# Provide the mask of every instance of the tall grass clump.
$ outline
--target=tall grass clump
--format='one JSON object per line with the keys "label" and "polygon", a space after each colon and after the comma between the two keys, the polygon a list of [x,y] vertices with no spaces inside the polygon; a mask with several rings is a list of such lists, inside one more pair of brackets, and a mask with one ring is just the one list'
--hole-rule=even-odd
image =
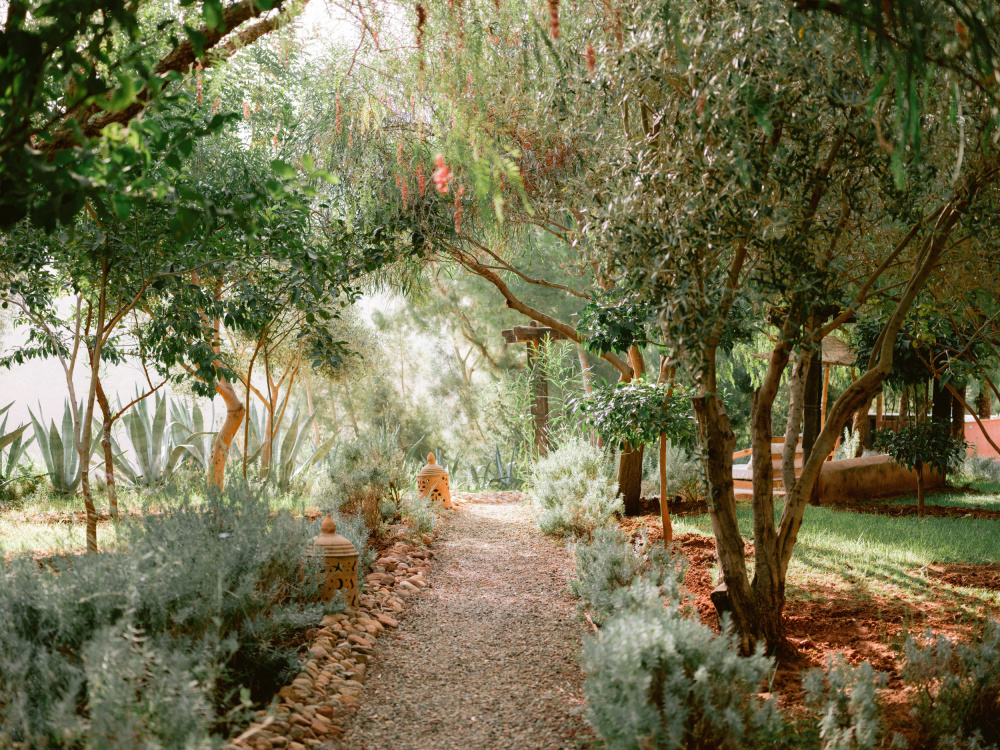
{"label": "tall grass clump", "polygon": [[616,496],[615,484],[605,471],[604,457],[601,451],[586,441],[578,438],[571,438],[547,456],[536,463],[531,481],[531,497],[538,511],[537,524],[543,532],[556,535],[591,536],[597,528],[607,524],[614,514],[624,511],[622,500]]}
{"label": "tall grass clump", "polygon": [[0,747],[175,747],[198,748],[214,746],[254,704],[266,700],[298,670],[296,647],[304,631],[341,605],[316,603],[320,582],[319,559],[308,553],[314,532],[309,523],[282,512],[271,515],[267,498],[234,485],[212,503],[196,504],[184,496],[171,507],[120,523],[115,550],[95,555],[53,559],[41,567],[27,555],[5,562],[0,580]]}

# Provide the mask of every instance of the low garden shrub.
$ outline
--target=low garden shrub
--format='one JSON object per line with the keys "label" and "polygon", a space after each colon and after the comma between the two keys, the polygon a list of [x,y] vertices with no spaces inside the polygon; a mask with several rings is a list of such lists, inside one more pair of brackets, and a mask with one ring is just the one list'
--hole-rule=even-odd
{"label": "low garden shrub", "polygon": [[698,750],[764,747],[780,728],[780,718],[772,702],[758,698],[759,687],[772,669],[772,662],[760,652],[748,657],[739,656],[737,640],[728,631],[720,636],[695,619],[682,617],[676,607],[663,607],[658,590],[650,581],[640,581],[627,589],[633,606],[608,620],[597,638],[590,639],[584,651],[584,665],[588,675],[584,690],[588,701],[588,719],[610,748],[625,750],[645,750],[675,748]]}
{"label": "low garden shrub", "polygon": [[402,493],[413,481],[406,468],[403,454],[398,445],[395,433],[383,429],[341,444],[329,468],[329,485],[334,507],[345,515],[361,514],[371,535],[378,538],[384,535],[389,520],[397,514]]}
{"label": "low garden shrub", "polygon": [[537,524],[543,532],[558,535],[575,535],[588,537],[599,527],[607,524],[613,515],[623,511],[622,500],[616,496],[615,484],[605,472],[604,457],[600,450],[582,439],[572,438],[536,464],[531,480],[531,496],[539,512]]}
{"label": "low garden shrub", "polygon": [[[696,500],[704,495],[704,480],[701,462],[679,442],[667,440],[664,465],[666,474],[666,483],[665,490],[668,498],[680,497],[686,501]],[[658,496],[660,492],[659,465],[659,445],[655,442],[649,445],[644,455],[643,468],[644,492]]]}
{"label": "low garden shrub", "polygon": [[225,735],[251,705],[267,699],[298,670],[296,647],[303,631],[342,605],[315,602],[320,583],[319,559],[306,554],[315,528],[285,512],[271,514],[266,497],[233,485],[217,502],[199,505],[184,497],[159,512],[125,519],[119,526],[116,549],[99,554],[56,559],[43,567],[27,556],[5,562],[0,580],[0,747],[210,747],[214,736]]}
{"label": "low garden shrub", "polygon": [[876,673],[867,661],[855,667],[839,654],[828,661],[826,670],[812,669],[804,676],[803,683],[807,704],[819,712],[820,750],[873,750],[877,745],[882,725],[879,705],[876,700],[877,690],[885,686],[887,678],[886,673]]}
{"label": "low garden shrub", "polygon": [[571,584],[572,592],[581,599],[581,608],[588,610],[593,621],[599,625],[622,608],[621,591],[628,588],[640,577],[644,576],[658,588],[662,597],[672,602],[680,602],[679,588],[686,562],[682,556],[674,556],[660,543],[645,545],[641,551],[634,548],[626,534],[616,527],[602,527],[595,530],[589,543],[579,543],[575,548],[576,577]]}
{"label": "low garden shrub", "polygon": [[924,646],[911,637],[905,644],[905,664],[902,670],[902,678],[916,689],[913,712],[920,729],[918,748],[997,747],[1000,743],[1000,624],[991,619],[980,637],[974,643],[954,643],[943,635],[926,634]]}

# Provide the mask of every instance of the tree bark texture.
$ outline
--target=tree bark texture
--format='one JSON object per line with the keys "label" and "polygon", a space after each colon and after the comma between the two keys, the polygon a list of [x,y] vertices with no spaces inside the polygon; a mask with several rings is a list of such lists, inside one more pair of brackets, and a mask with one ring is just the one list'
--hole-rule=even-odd
{"label": "tree bark texture", "polygon": [[659,454],[660,506],[661,522],[663,531],[664,541],[667,544],[671,543],[673,538],[671,521],[666,490],[666,449],[667,439],[666,434],[661,434],[659,440]]}
{"label": "tree bark texture", "polygon": [[543,457],[547,456],[549,447],[548,434],[548,417],[549,413],[548,392],[548,385],[544,370],[544,340],[537,342],[527,342],[527,365],[532,383],[532,396],[531,413],[533,418],[534,434],[534,446],[538,456]]}
{"label": "tree bark texture", "polygon": [[822,396],[823,376],[822,355],[821,350],[812,354],[810,364],[805,382],[802,436],[802,459],[804,463],[810,456],[817,437],[821,429],[822,415]]}
{"label": "tree bark texture", "polygon": [[976,407],[978,415],[980,419],[991,419],[991,399],[990,394],[985,383],[981,385],[979,394],[976,400]]}
{"label": "tree bark texture", "polygon": [[931,414],[932,418],[946,421],[950,421],[952,417],[953,406],[952,403],[954,399],[947,387],[941,385],[940,381],[934,377],[933,382]]}
{"label": "tree bark texture", "polygon": [[216,391],[224,400],[227,411],[226,418],[219,432],[213,441],[211,455],[211,484],[220,491],[224,488],[225,472],[226,461],[230,447],[246,414],[246,408],[239,398],[233,385],[227,379],[220,379],[216,385]]}
{"label": "tree bark texture", "polygon": [[625,444],[622,449],[620,454],[618,472],[618,494],[622,496],[626,515],[631,516],[639,515],[641,510],[641,486],[643,466],[644,445],[633,448]]}
{"label": "tree bark texture", "polygon": [[958,391],[960,398],[952,397],[952,411],[950,416],[953,434],[958,437],[964,437],[965,425],[965,410],[964,405],[966,386],[956,386],[956,390]]}
{"label": "tree bark texture", "polygon": [[105,471],[105,478],[109,503],[109,512],[113,520],[119,520],[115,475],[113,460],[113,448],[111,440],[111,432],[114,420],[114,416],[111,411],[109,403],[101,383],[98,379],[96,386],[97,400],[102,412],[103,421],[101,443],[104,455]]}

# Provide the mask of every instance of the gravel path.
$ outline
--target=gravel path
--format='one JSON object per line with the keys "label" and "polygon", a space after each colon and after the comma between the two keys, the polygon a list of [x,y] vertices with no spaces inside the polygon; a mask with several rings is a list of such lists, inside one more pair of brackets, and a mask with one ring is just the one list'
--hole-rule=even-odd
{"label": "gravel path", "polygon": [[467,505],[446,516],[439,531],[429,587],[403,615],[398,632],[382,634],[358,711],[346,725],[339,745],[342,750],[483,750],[494,748],[533,750],[591,747],[594,735],[583,720],[582,675],[578,664],[585,627],[578,619],[567,585],[573,569],[570,554],[537,531],[532,524],[530,508],[514,505]]}

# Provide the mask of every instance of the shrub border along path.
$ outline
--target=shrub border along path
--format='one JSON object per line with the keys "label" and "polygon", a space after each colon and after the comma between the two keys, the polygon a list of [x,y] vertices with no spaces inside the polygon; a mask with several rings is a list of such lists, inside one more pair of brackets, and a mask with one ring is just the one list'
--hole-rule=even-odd
{"label": "shrub border along path", "polygon": [[341,736],[344,720],[357,709],[378,633],[398,627],[398,621],[390,613],[397,615],[404,610],[405,602],[420,593],[428,584],[431,537],[419,535],[421,544],[407,543],[407,529],[403,529],[396,535],[401,538],[376,561],[376,568],[382,570],[392,567],[394,573],[375,572],[367,576],[365,591],[359,598],[359,609],[355,612],[350,606],[340,613],[324,617],[320,627],[307,632],[308,651],[306,659],[297,677],[279,691],[277,706],[257,713],[255,722],[227,745],[228,750],[272,750],[276,749],[301,750],[318,746]]}

